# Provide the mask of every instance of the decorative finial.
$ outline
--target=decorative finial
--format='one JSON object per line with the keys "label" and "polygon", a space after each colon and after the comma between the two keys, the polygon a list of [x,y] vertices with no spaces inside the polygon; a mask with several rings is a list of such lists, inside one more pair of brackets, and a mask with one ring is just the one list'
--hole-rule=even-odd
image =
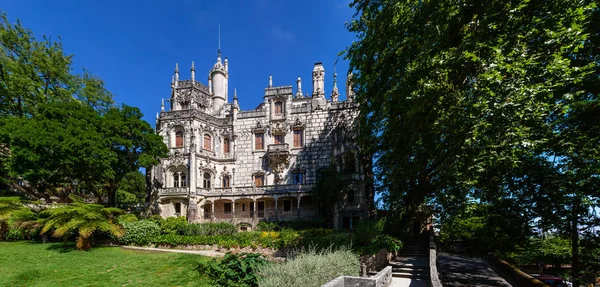
{"label": "decorative finial", "polygon": [[297,89],[296,98],[302,98],[302,91],[301,82],[301,78],[302,77],[298,76],[297,81]]}
{"label": "decorative finial", "polygon": [[175,82],[175,77],[173,74],[171,84],[173,86]]}
{"label": "decorative finial", "polygon": [[272,87],[272,76],[270,73],[269,80],[269,87]]}
{"label": "decorative finial", "polygon": [[191,71],[195,71],[194,62],[193,60],[191,66]]}
{"label": "decorative finial", "polygon": [[175,73],[179,73],[178,64],[179,63],[176,63],[175,72]]}
{"label": "decorative finial", "polygon": [[234,100],[237,100],[237,90],[238,89],[234,88]]}
{"label": "decorative finial", "polygon": [[161,98],[161,111],[164,111],[165,107],[164,106],[164,98]]}
{"label": "decorative finial", "polygon": [[159,118],[159,114],[157,111],[156,116],[157,121]]}
{"label": "decorative finial", "polygon": [[194,83],[195,79],[195,72],[194,61],[192,61],[191,70],[191,79]]}

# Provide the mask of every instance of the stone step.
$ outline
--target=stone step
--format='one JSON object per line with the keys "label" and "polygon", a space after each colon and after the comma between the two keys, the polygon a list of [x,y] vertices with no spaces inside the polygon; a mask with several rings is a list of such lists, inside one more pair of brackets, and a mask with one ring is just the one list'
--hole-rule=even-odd
{"label": "stone step", "polygon": [[408,268],[417,268],[428,269],[430,268],[429,265],[423,264],[417,264],[404,262],[400,262],[390,261],[388,265],[393,267]]}
{"label": "stone step", "polygon": [[418,273],[399,272],[398,272],[392,272],[392,277],[407,278],[415,279],[417,278],[424,279],[428,279],[430,278],[430,274]]}
{"label": "stone step", "polygon": [[425,267],[393,267],[392,270],[394,272],[416,273],[430,274],[430,269]]}

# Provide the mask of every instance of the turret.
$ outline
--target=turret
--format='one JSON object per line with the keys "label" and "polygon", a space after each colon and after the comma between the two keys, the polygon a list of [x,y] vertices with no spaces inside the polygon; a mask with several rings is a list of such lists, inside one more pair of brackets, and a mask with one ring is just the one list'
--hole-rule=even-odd
{"label": "turret", "polygon": [[302,85],[300,76],[298,76],[297,81],[297,87],[296,98],[301,98],[303,97],[302,93],[302,89],[301,85]]}
{"label": "turret", "polygon": [[346,85],[346,95],[347,101],[353,101],[355,96],[354,91],[352,87],[352,79],[353,75],[350,71],[347,76]]}
{"label": "turret", "polygon": [[333,90],[332,91],[331,97],[333,102],[337,102],[339,97],[339,92],[337,86],[337,73],[334,72]]}
{"label": "turret", "polygon": [[219,115],[224,105],[227,101],[227,97],[228,75],[227,71],[224,65],[222,64],[220,51],[219,50],[217,61],[210,72],[209,85],[212,86],[213,111],[213,115]]}
{"label": "turret", "polygon": [[314,66],[312,76],[313,91],[312,94],[313,97],[324,97],[324,70],[323,66],[321,62],[317,62]]}

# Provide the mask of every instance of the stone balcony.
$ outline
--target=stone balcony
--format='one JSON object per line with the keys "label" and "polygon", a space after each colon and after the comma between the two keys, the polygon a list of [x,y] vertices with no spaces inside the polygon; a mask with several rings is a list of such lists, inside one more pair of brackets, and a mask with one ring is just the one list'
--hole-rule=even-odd
{"label": "stone balcony", "polygon": [[289,155],[289,144],[285,143],[281,144],[271,144],[267,146],[267,154],[270,155]]}
{"label": "stone balcony", "polygon": [[188,187],[171,187],[167,188],[163,188],[159,190],[159,196],[187,196],[189,193],[190,192]]}
{"label": "stone balcony", "polygon": [[222,196],[233,195],[237,196],[244,195],[253,195],[276,194],[287,194],[304,193],[312,191],[313,185],[311,184],[291,184],[287,185],[279,185],[257,186],[238,186],[230,188],[218,188],[206,189],[198,188],[198,194],[201,194],[211,196]]}

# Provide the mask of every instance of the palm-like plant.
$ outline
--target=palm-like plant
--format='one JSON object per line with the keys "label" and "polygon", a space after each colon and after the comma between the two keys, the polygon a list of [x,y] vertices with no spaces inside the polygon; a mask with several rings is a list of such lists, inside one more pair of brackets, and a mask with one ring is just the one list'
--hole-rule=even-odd
{"label": "palm-like plant", "polygon": [[18,197],[0,197],[0,239],[4,238],[8,231],[8,220],[14,212],[24,207],[23,206]]}
{"label": "palm-like plant", "polygon": [[63,237],[67,236],[72,232],[76,233],[77,237],[76,242],[76,247],[79,251],[91,248],[94,233],[99,232],[105,232],[119,238],[124,234],[124,230],[115,220],[116,215],[123,213],[122,209],[114,208],[108,208],[98,204],[86,204],[79,198],[73,195],[69,197],[73,200],[73,203],[66,206],[45,210],[41,213],[48,216],[45,220],[41,232],[43,234],[52,230],[52,237]]}

